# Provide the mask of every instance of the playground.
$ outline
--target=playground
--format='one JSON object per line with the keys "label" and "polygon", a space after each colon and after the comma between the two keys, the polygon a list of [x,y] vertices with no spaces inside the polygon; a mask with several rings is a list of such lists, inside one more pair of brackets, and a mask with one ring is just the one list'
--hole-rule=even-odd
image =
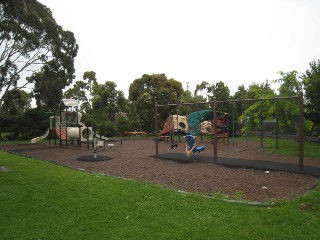
{"label": "playground", "polygon": [[[225,166],[211,162],[213,150],[213,146],[208,139],[202,143],[208,148],[199,155],[195,154],[189,158],[185,157],[185,141],[177,142],[177,148],[172,149],[169,142],[162,141],[158,143],[160,155],[165,154],[183,155],[185,158],[176,159],[172,158],[168,160],[154,157],[155,149],[155,139],[137,137],[124,140],[115,142],[112,148],[107,147],[98,151],[98,156],[108,156],[106,161],[79,161],[79,157],[93,154],[92,149],[60,146],[43,142],[35,144],[9,145],[3,145],[2,149],[19,154],[53,162],[63,166],[85,171],[105,174],[116,177],[120,177],[148,183],[160,185],[164,187],[176,189],[180,191],[210,195],[221,192],[231,198],[236,195],[241,195],[241,199],[263,202],[275,199],[291,199],[303,194],[315,186],[318,182],[319,177],[305,174],[274,170],[258,169],[242,166]],[[218,162],[222,159],[231,160],[260,162],[264,161],[285,164],[297,165],[297,157],[291,157],[262,151],[259,141],[249,141],[247,149],[243,148],[244,144],[235,140],[234,145],[218,141],[218,147],[219,151]],[[320,170],[320,159],[304,158],[304,164],[305,168],[310,166]],[[210,159],[205,162],[201,159]]]}

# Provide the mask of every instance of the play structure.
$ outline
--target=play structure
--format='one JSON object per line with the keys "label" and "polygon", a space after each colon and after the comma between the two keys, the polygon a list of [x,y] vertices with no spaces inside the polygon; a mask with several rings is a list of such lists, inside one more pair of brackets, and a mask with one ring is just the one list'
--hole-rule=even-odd
{"label": "play structure", "polygon": [[[296,107],[294,111],[296,114],[296,118],[295,123],[297,134],[295,134],[295,141],[299,143],[299,170],[303,169],[304,149],[304,117],[303,94],[301,91],[300,94],[295,96],[267,98],[230,100],[217,101],[214,97],[212,102],[182,103],[177,103],[159,104],[155,103],[154,110],[154,125],[156,141],[155,148],[155,156],[159,156],[159,141],[163,139],[159,138],[159,133],[163,136],[177,132],[181,132],[179,125],[179,117],[169,116],[163,129],[159,131],[159,124],[158,120],[159,116],[159,110],[175,107],[179,108],[184,105],[190,106],[195,105],[205,105],[211,109],[209,110],[204,110],[192,113],[191,112],[183,123],[184,125],[189,126],[184,130],[184,134],[201,135],[204,129],[208,130],[212,133],[213,157],[213,163],[218,161],[218,145],[219,131],[223,137],[229,135],[229,130],[227,130],[230,122],[232,127],[230,134],[232,134],[233,144],[239,119],[235,119],[240,115],[236,115],[236,105],[238,104],[251,105],[243,112],[242,123],[244,132],[247,141],[249,122],[254,126],[253,130],[260,135],[261,141],[261,150],[263,150],[263,138],[265,129],[275,129],[276,144],[278,148],[278,141],[279,133],[278,129],[279,125],[279,118],[278,116],[281,110],[277,110],[279,102],[284,100],[283,106],[287,106],[288,101],[294,101]],[[216,109],[229,109],[233,111],[230,117],[226,114],[222,114]],[[187,155],[188,155],[193,146],[191,142],[187,148]],[[177,124],[174,124],[173,119],[177,118]],[[204,124],[205,127],[201,127],[201,123]],[[212,122],[211,124],[204,121]],[[247,116],[249,112],[251,115]],[[173,148],[171,143],[171,148]]]}
{"label": "play structure", "polygon": [[[61,147],[64,143],[67,147],[69,143],[72,144],[76,143],[80,148],[82,143],[87,144],[87,148],[91,144],[95,146],[100,147],[104,146],[104,142],[107,138],[98,134],[95,127],[89,127],[81,122],[82,114],[78,110],[78,102],[73,99],[62,99],[60,103],[60,108],[59,115],[53,114],[49,115],[49,128],[46,133],[42,136],[31,139],[31,143],[35,143],[45,138],[49,137],[49,144],[52,137],[51,135],[55,135],[54,136],[55,145],[58,137]],[[94,143],[95,138],[100,139]]]}
{"label": "play structure", "polygon": [[[196,135],[201,135],[201,141],[202,139],[202,135],[209,135],[214,136],[213,125],[213,110],[201,110],[193,112],[186,116],[176,115],[171,115],[165,120],[164,126],[159,135],[161,140],[169,141],[171,138],[171,148],[173,149],[177,148],[177,143],[174,143],[174,135],[178,134],[180,141],[180,134],[185,135],[184,138],[186,142],[186,154],[189,158],[192,153],[199,153],[203,151],[207,147],[203,146],[197,147],[196,144]],[[217,119],[217,134],[219,138],[227,138],[228,134],[229,114],[227,113],[219,112]]]}
{"label": "play structure", "polygon": [[[170,115],[166,120],[163,128],[160,132],[160,136],[169,138],[174,133],[191,133],[197,135],[201,134],[208,135],[213,135],[213,110],[202,110],[200,111],[193,112],[186,116],[176,115]],[[217,121],[217,125],[218,130],[217,132],[219,138],[223,137],[227,138],[228,137],[229,113],[218,112]]]}

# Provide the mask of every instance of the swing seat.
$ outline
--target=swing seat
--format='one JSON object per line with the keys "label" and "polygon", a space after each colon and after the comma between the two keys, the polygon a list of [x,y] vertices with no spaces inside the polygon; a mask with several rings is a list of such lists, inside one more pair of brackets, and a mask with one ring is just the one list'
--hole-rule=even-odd
{"label": "swing seat", "polygon": [[196,147],[193,149],[193,153],[199,153],[205,150],[206,148],[206,146],[199,146],[201,147]]}
{"label": "swing seat", "polygon": [[171,148],[174,149],[176,149],[178,146],[178,144],[171,144]]}

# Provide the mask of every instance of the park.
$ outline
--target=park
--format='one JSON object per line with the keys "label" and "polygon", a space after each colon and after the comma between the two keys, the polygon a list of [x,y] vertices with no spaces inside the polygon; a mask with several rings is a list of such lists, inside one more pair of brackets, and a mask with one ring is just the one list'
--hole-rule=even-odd
{"label": "park", "polygon": [[174,2],[128,2],[119,4],[112,1],[74,4],[43,0],[4,1],[0,3],[0,178],[0,239],[319,239],[320,199],[320,59],[315,59],[317,37],[310,33],[318,21],[317,4],[283,3],[274,5],[230,2],[230,7],[216,3],[188,1],[178,5]]}

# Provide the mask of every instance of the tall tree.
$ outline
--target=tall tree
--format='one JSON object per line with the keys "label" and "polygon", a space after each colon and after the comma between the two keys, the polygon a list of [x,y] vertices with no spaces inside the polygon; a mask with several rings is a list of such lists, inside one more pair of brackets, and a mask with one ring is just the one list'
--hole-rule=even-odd
{"label": "tall tree", "polygon": [[302,90],[302,83],[298,78],[298,72],[294,70],[295,71],[285,72],[280,71],[279,73],[281,76],[281,78],[273,81],[280,84],[280,85],[278,89],[279,91],[279,96],[291,96],[298,95]]}
{"label": "tall tree", "polygon": [[25,113],[25,111],[31,107],[31,94],[28,93],[22,90],[17,89],[13,89],[13,90],[8,91],[3,101],[3,103],[2,107],[3,111],[1,112],[2,116],[6,117],[9,116],[20,116]]}
{"label": "tall tree", "polygon": [[[135,79],[131,84],[129,88],[129,99],[133,105],[135,103],[135,108],[141,123],[143,130],[151,132],[154,130],[154,105],[156,101],[159,104],[176,103],[181,102],[181,98],[184,92],[182,86],[181,82],[177,81],[173,79],[167,79],[166,74],[144,74],[141,78]],[[161,109],[159,119],[159,123],[164,121],[167,117],[169,112],[172,112],[174,108],[166,107]]]}
{"label": "tall tree", "polygon": [[96,73],[93,71],[85,71],[83,75],[83,80],[76,81],[73,85],[73,87],[68,89],[64,94],[64,97],[69,98],[75,99],[80,102],[80,107],[81,111],[86,112],[88,112],[92,105],[91,100],[93,92],[93,87],[97,85]]}
{"label": "tall tree", "polygon": [[[225,82],[220,81],[214,84],[211,84],[205,81],[201,83],[196,85],[195,95],[196,97],[199,91],[204,92],[206,92],[206,98],[211,102],[212,102],[214,98],[218,101],[222,101],[229,100],[230,98],[230,91],[228,87],[223,83]],[[223,112],[229,112],[230,110],[230,105],[228,104],[220,104],[218,107],[218,111]]]}
{"label": "tall tree", "polygon": [[[35,88],[35,94],[39,103],[47,104],[47,99],[43,97],[51,87],[48,82],[56,81],[57,88],[62,88],[71,83],[74,77],[74,63],[73,61],[77,54],[78,46],[72,32],[65,31],[56,22],[52,15],[50,9],[35,0],[22,1],[16,0],[6,0],[0,2],[0,74],[0,107],[5,96],[10,89],[20,89],[31,83],[38,81],[41,82]],[[19,79],[23,75],[24,78]]]}
{"label": "tall tree", "polygon": [[306,105],[306,117],[315,123],[315,130],[319,131],[320,133],[320,59],[316,60],[318,61],[313,61],[309,63],[309,69],[305,72],[307,73],[302,74],[303,83],[305,91]]}
{"label": "tall tree", "polygon": [[107,120],[115,124],[116,115],[127,111],[127,101],[122,91],[116,89],[117,85],[112,81],[108,81],[103,84],[98,84],[93,86],[93,97],[92,102],[93,114],[97,120],[97,122],[101,123]]}

